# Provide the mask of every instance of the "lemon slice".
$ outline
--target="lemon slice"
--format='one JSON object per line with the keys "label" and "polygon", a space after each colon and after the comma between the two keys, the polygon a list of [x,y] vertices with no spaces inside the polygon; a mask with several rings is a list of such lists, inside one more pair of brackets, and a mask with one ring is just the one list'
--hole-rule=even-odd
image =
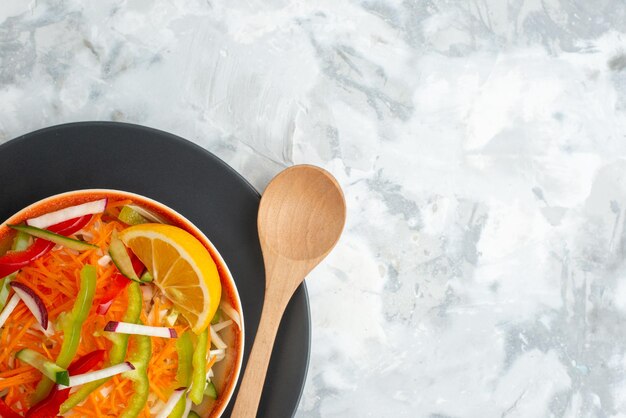
{"label": "lemon slice", "polygon": [[143,263],[154,278],[154,282],[173,303],[190,324],[193,331],[197,334],[208,327],[218,307],[221,296],[221,285],[218,271],[216,265],[208,251],[195,237],[183,229],[169,225],[148,223],[130,227],[124,230],[119,234],[119,238],[128,246]]}

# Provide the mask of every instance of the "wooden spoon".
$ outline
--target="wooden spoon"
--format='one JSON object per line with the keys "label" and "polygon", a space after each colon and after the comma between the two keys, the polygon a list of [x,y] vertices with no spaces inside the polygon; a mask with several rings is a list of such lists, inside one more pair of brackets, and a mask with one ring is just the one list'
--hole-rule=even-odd
{"label": "wooden spoon", "polygon": [[308,165],[297,165],[289,168],[280,173],[270,182],[261,199],[258,217],[259,238],[264,258],[266,275],[265,298],[259,326],[232,414],[236,418],[250,418],[256,415],[277,330],[284,311],[292,295],[308,273],[328,254],[338,241],[345,223],[346,209],[344,197],[340,186],[331,174],[320,168]]}

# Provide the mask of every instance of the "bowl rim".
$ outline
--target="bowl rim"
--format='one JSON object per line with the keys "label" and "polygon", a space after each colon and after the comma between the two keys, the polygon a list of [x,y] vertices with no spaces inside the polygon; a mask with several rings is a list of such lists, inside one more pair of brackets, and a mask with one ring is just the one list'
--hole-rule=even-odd
{"label": "bowl rim", "polygon": [[194,223],[174,209],[152,198],[137,193],[117,189],[101,188],[88,188],[68,191],[52,195],[36,201],[21,209],[0,224],[0,228],[6,227],[14,219],[22,218],[23,214],[57,200],[65,198],[85,195],[102,194],[106,195],[111,194],[123,195],[139,203],[143,201],[155,207],[164,212],[184,225],[186,229],[193,231],[195,237],[200,239],[205,247],[209,247],[211,258],[217,258],[216,262],[220,267],[219,271],[224,273],[223,277],[220,273],[220,279],[225,278],[228,282],[237,306],[232,306],[239,312],[241,325],[237,345],[239,349],[236,356],[232,379],[228,383],[228,396],[221,399],[216,408],[211,411],[211,417],[220,417],[228,405],[234,393],[240,378],[245,348],[245,319],[240,296],[233,276],[227,264],[213,243]]}

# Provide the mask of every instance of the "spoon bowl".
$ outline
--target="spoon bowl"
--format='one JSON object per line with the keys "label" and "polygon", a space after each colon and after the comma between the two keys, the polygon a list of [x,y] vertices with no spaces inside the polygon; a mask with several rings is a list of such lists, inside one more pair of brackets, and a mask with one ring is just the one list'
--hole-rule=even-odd
{"label": "spoon bowl", "polygon": [[261,200],[258,217],[258,228],[263,250],[293,260],[311,260],[323,257],[333,248],[339,238],[345,222],[345,203],[342,191],[336,180],[325,170],[314,166],[300,165],[285,170],[275,177],[266,189]]}
{"label": "spoon bowl", "polygon": [[330,252],[337,242],[345,225],[346,211],[345,200],[340,186],[331,174],[318,167],[307,165],[297,165],[284,170],[271,181],[262,196],[258,216],[259,237],[265,263],[266,277],[264,304],[259,326],[234,408],[232,417],[255,417],[276,333],[286,306],[294,292],[311,270]]}

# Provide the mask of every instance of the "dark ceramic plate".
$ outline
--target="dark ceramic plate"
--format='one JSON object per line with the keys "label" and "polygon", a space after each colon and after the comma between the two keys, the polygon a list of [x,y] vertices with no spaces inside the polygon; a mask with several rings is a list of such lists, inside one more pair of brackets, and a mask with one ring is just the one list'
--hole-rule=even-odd
{"label": "dark ceramic plate", "polygon": [[[59,193],[78,189],[107,188],[134,192],[159,201],[185,216],[207,235],[222,255],[233,275],[242,301],[246,328],[245,350],[242,374],[256,333],[261,311],[264,292],[264,267],[257,234],[256,219],[260,196],[250,184],[225,163],[204,149],[179,137],[160,131],[136,125],[102,122],[86,122],[51,127],[19,137],[0,146],[0,220],[4,220],[24,207],[41,199]],[[289,304],[279,330],[262,397],[258,417],[289,418],[295,413],[302,391],[307,370],[310,346],[310,316],[306,288],[301,286]],[[229,416],[235,394],[224,416]]]}

